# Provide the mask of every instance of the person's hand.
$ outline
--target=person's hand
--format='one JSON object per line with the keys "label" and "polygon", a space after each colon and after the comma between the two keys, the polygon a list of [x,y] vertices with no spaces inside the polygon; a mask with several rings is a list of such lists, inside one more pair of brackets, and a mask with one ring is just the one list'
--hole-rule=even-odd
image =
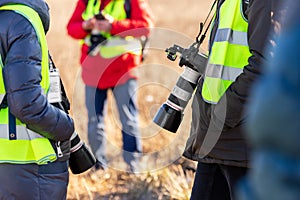
{"label": "person's hand", "polygon": [[108,22],[110,21],[106,19],[104,20],[96,20],[94,26],[94,28],[101,32],[107,32],[109,33],[111,29],[112,26],[110,22]]}
{"label": "person's hand", "polygon": [[93,29],[94,29],[94,27],[96,20],[95,18],[90,18],[90,19],[83,21],[82,26],[83,29],[87,31],[89,31]]}

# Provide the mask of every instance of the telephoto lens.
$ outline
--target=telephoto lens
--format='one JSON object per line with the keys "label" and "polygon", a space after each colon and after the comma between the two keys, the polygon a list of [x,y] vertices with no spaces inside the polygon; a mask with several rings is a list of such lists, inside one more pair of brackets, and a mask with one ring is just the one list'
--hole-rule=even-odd
{"label": "telephoto lens", "polygon": [[81,140],[76,132],[75,131],[71,137],[71,145],[70,154],[69,165],[71,170],[73,174],[78,174],[82,173],[86,171],[95,165],[96,161],[95,157],[87,147],[83,141]]}
{"label": "telephoto lens", "polygon": [[[184,49],[182,57],[181,55],[180,66],[184,65],[186,66],[183,72],[178,79],[167,100],[160,108],[156,114],[153,121],[158,125],[163,128],[171,132],[175,133],[178,129],[183,118],[183,113],[185,108],[192,96],[194,91],[197,86],[199,79],[204,72],[206,67],[207,61],[207,55],[197,52],[194,54],[190,54],[188,49]],[[192,57],[188,56],[192,55]]]}

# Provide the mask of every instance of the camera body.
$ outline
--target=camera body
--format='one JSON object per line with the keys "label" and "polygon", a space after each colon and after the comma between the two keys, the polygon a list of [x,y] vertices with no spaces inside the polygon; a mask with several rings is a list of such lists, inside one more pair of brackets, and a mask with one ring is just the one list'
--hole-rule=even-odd
{"label": "camera body", "polygon": [[[96,55],[97,54],[96,47],[103,42],[105,42],[107,38],[97,30],[92,30],[91,33],[90,41],[91,43],[91,47],[90,45],[88,53],[92,55]],[[99,13],[95,15],[96,20],[104,20],[106,19],[103,15],[102,13]]]}
{"label": "camera body", "polygon": [[171,47],[166,49],[165,51],[167,52],[167,58],[171,60],[171,61],[175,61],[177,57],[177,53],[181,53],[180,58],[179,65],[180,67],[185,66],[190,68],[196,71],[201,74],[203,74],[205,71],[207,60],[207,55],[203,54],[204,53],[199,52],[199,47],[196,45],[199,43],[193,43],[190,47],[186,49],[180,46],[175,44]]}
{"label": "camera body", "polygon": [[186,49],[175,44],[171,47],[166,49],[167,54],[167,58],[171,60],[171,61],[175,61],[179,52],[180,55],[179,67],[186,66],[183,72],[178,79],[167,100],[160,108],[156,114],[153,120],[156,124],[165,129],[171,132],[176,132],[183,118],[183,113],[186,106],[191,98],[200,78],[205,71],[207,63],[208,56],[203,53],[199,52],[199,43],[193,43],[190,47]]}

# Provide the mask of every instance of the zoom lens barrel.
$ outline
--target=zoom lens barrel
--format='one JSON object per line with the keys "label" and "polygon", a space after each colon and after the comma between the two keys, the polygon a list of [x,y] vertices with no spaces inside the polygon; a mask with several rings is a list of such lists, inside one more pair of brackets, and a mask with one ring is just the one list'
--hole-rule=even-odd
{"label": "zoom lens barrel", "polygon": [[192,96],[193,92],[196,87],[201,74],[194,70],[190,68],[185,68],[183,72],[178,79],[173,89],[166,102],[162,106],[157,113],[153,120],[156,124],[165,129],[171,132],[175,133],[177,130],[183,118],[183,112],[190,99]]}
{"label": "zoom lens barrel", "polygon": [[177,45],[173,46],[177,48],[172,48],[173,51],[167,51],[169,57],[170,52],[176,55],[174,50],[178,50],[182,54],[179,66],[185,65],[186,66],[183,72],[178,79],[169,96],[167,100],[160,108],[156,114],[153,120],[156,124],[165,129],[171,132],[175,133],[178,129],[183,118],[183,114],[184,110],[192,96],[195,89],[201,76],[204,72],[206,67],[207,61],[207,55],[200,53],[192,46],[188,49],[184,49]]}
{"label": "zoom lens barrel", "polygon": [[184,110],[188,102],[192,96],[193,92],[196,87],[198,81],[201,75],[201,74],[194,70],[190,68],[185,68],[183,72],[178,79],[168,99],[170,101],[174,103],[180,107],[182,111],[183,110]]}

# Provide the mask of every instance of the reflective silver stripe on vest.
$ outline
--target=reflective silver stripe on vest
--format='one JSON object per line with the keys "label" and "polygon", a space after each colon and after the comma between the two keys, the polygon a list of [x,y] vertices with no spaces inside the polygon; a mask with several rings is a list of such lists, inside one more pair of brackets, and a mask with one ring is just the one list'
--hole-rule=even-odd
{"label": "reflective silver stripe on vest", "polygon": [[5,95],[6,94],[0,94],[0,104],[1,104]]}
{"label": "reflective silver stripe on vest", "polygon": [[243,69],[241,68],[237,68],[229,67],[221,65],[217,65],[209,64],[208,65],[206,69],[206,76],[215,78],[219,78],[224,80],[235,81],[236,77],[240,75],[243,71]]}
{"label": "reflective silver stripe on vest", "polygon": [[3,65],[1,54],[0,57],[0,67],[3,68],[4,67],[4,63]]}
{"label": "reflective silver stripe on vest", "polygon": [[[44,137],[26,128],[25,126],[17,125],[16,127],[16,131],[17,139],[24,140],[32,140],[38,138],[42,138]],[[8,125],[6,124],[1,124],[0,127],[0,138],[8,139],[9,138],[8,134],[9,132]]]}
{"label": "reflective silver stripe on vest", "polygon": [[[1,54],[0,57],[0,67],[1,67],[0,69],[1,71],[4,66],[3,64]],[[5,95],[6,94],[0,94],[0,104],[1,104]],[[1,78],[3,79],[3,74]]]}
{"label": "reflective silver stripe on vest", "polygon": [[215,37],[215,42],[224,42],[228,41],[229,43],[239,45],[248,46],[247,37],[247,32],[233,31],[235,30],[229,29],[218,29],[218,30]]}

